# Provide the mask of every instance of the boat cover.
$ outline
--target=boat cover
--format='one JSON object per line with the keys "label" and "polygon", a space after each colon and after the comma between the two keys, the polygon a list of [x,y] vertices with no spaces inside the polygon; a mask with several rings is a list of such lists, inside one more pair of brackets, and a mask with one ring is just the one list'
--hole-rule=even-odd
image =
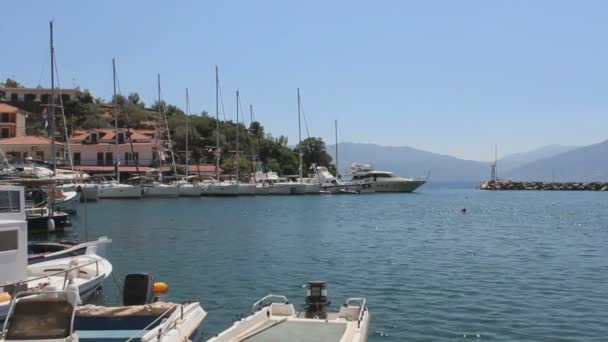
{"label": "boat cover", "polygon": [[174,311],[177,306],[175,303],[159,302],[150,304],[129,306],[109,307],[103,306],[89,305],[79,306],[76,311],[76,315],[82,317],[97,317],[101,316],[114,317],[139,316],[157,316],[162,314],[169,310],[169,314]]}

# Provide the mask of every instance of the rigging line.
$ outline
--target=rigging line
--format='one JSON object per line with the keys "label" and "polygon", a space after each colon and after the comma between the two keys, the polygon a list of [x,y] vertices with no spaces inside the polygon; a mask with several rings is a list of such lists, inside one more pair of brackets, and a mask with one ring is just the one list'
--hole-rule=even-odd
{"label": "rigging line", "polygon": [[57,87],[59,96],[60,108],[61,110],[64,129],[64,136],[68,154],[68,158],[72,173],[74,170],[74,166],[69,142],[69,138],[68,129],[65,113],[62,95],[59,75],[59,71],[57,66],[56,57],[56,53],[54,53],[53,60],[55,71],[55,76],[57,83]]}
{"label": "rigging line", "polygon": [[[226,120],[227,122],[226,115],[224,105],[224,103],[221,89],[221,85],[218,84],[218,92],[219,94],[222,111],[223,117],[225,122]],[[219,81],[218,82],[219,84]]]}

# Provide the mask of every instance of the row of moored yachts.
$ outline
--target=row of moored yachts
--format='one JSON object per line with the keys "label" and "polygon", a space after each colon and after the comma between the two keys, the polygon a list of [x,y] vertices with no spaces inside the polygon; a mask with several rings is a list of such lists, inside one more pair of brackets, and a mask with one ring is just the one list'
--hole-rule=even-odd
{"label": "row of moored yachts", "polygon": [[[164,300],[169,286],[163,282],[154,282],[150,275],[143,273],[125,275],[122,287],[122,303],[118,306],[93,305],[86,303],[100,292],[103,281],[111,275],[113,268],[107,257],[110,239],[103,237],[95,241],[82,243],[28,242],[28,229],[25,219],[23,187],[0,185],[0,321],[2,325],[0,341],[151,341],[176,342],[200,340],[206,312],[198,301],[172,302]],[[237,341],[317,341],[358,342],[367,341],[370,316],[365,298],[350,298],[335,311],[329,310],[330,306],[326,282],[313,281],[307,284],[304,304],[298,308],[283,296],[269,295],[253,304],[252,312],[209,340],[214,342]]]}

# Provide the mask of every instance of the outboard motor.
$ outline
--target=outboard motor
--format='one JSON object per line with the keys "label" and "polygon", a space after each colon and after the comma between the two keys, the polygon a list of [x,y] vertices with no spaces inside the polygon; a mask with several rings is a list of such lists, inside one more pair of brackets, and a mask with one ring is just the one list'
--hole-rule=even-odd
{"label": "outboard motor", "polygon": [[306,303],[305,307],[306,313],[305,312],[306,318],[314,318],[325,319],[327,315],[325,308],[330,305],[328,298],[327,282],[321,281],[309,281],[306,286]]}
{"label": "outboard motor", "polygon": [[141,273],[143,274],[126,274],[123,286],[123,305],[127,306],[132,305],[141,305],[150,304],[153,299],[153,280],[151,275]]}

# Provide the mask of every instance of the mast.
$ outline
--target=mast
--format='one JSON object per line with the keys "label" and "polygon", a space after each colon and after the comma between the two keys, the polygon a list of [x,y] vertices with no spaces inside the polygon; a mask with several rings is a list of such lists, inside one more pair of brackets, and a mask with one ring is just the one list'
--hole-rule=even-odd
{"label": "mast", "polygon": [[189,130],[189,116],[190,108],[189,95],[188,88],[186,88],[186,136],[185,151],[186,149],[185,156],[185,171],[186,179],[187,179],[189,172],[188,151]]}
{"label": "mast", "polygon": [[303,172],[302,168],[303,158],[302,148],[301,129],[301,115],[300,110],[301,112],[300,97],[300,92],[299,88],[297,88],[298,108],[298,120],[299,140],[299,180],[300,184],[302,182]]}
{"label": "mast", "polygon": [[56,170],[56,156],[55,133],[55,95],[54,72],[55,72],[54,65],[54,50],[53,27],[53,21],[50,21],[50,48],[51,70],[51,101],[49,119],[49,132],[51,148],[52,174],[54,177]]}
{"label": "mast", "polygon": [[239,90],[237,90],[236,93],[236,161],[236,180],[238,183],[239,177],[239,166],[240,162],[239,143]]}
{"label": "mast", "polygon": [[339,171],[338,152],[338,124],[336,119],[335,122],[335,156],[336,160],[335,161],[336,172],[336,176],[339,180]]}
{"label": "mast", "polygon": [[217,181],[220,181],[220,174],[219,170],[220,162],[219,139],[219,73],[217,65],[216,65],[215,69],[216,79],[216,152],[216,177]]}
{"label": "mast", "polygon": [[120,183],[119,159],[118,150],[118,124],[117,105],[116,82],[116,73],[115,60],[113,57],[112,61],[113,75],[113,108],[115,135],[114,140],[115,138],[115,147],[114,152],[115,158],[115,162],[117,178],[117,182]]}
{"label": "mast", "polygon": [[[251,149],[251,155],[252,173],[254,182],[256,182],[257,161],[257,157],[253,154],[255,154],[254,144],[255,138],[252,137],[250,145]],[[250,121],[252,125],[253,123],[253,106],[251,105],[249,106],[250,112]],[[251,136],[251,135],[252,134],[248,135]]]}
{"label": "mast", "polygon": [[[168,143],[170,151],[173,169],[175,178],[177,175],[177,171],[174,152],[172,143],[171,136],[166,115],[164,104],[161,99],[161,91],[160,74],[157,74],[158,92],[159,114],[162,110],[162,115],[161,120],[164,120],[165,127],[167,134]],[[162,105],[162,109],[161,108]]]}

